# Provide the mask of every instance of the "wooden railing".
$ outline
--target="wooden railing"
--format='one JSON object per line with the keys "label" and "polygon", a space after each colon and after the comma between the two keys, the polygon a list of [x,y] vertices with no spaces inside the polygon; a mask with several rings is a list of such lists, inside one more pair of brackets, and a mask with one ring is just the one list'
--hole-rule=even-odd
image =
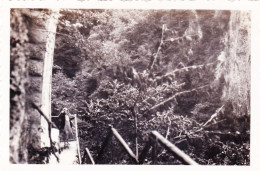
{"label": "wooden railing", "polygon": [[153,150],[152,153],[153,164],[157,164],[157,150],[158,142],[166,149],[170,152],[179,160],[184,164],[189,165],[198,165],[198,163],[197,163],[181,150],[169,141],[156,131],[152,131],[151,134],[152,138],[153,136],[153,141],[151,138],[144,149],[142,155],[141,153],[139,164],[142,164],[146,154],[149,150],[149,149],[152,145]]}
{"label": "wooden railing", "polygon": [[[77,150],[79,162],[79,164],[82,164],[82,161],[80,160],[82,160],[80,152],[80,147],[78,135],[78,128],[77,119],[77,115],[75,114],[70,114],[73,115],[75,124],[75,132],[76,136]],[[59,116],[50,116],[53,118],[59,118]],[[54,124],[53,123],[53,128],[55,126],[56,129],[58,127]]]}
{"label": "wooden railing", "polygon": [[[173,154],[173,156],[184,164],[189,165],[198,165],[198,163],[197,163],[181,150],[169,141],[156,131],[152,131],[149,137],[149,139],[144,148],[141,154],[138,159],[136,156],[116,129],[110,126],[109,131],[109,132],[103,143],[96,159],[96,163],[99,163],[105,150],[113,136],[115,136],[116,140],[121,144],[125,151],[135,164],[143,164],[144,160],[148,153],[151,148],[152,148],[152,164],[157,164],[157,156],[158,144],[160,144],[169,152]],[[86,147],[85,152],[82,161],[83,164],[85,160],[84,160],[87,155],[91,162],[91,164],[95,164],[95,163],[88,149]]]}
{"label": "wooden railing", "polygon": [[76,137],[77,149],[79,161],[79,165],[80,164],[82,163],[81,159],[80,148],[78,134],[77,118],[77,117],[76,113],[75,115],[74,113],[75,127]]}
{"label": "wooden railing", "polygon": [[107,146],[109,142],[113,135],[116,137],[116,138],[120,143],[125,150],[125,151],[132,160],[133,162],[137,164],[139,163],[137,158],[136,156],[130,148],[125,141],[117,131],[117,130],[112,127],[108,128],[110,129],[109,132],[102,145],[101,148],[100,152],[99,152],[97,157],[96,160],[97,164],[100,161],[105,149]]}
{"label": "wooden railing", "polygon": [[89,160],[92,165],[95,165],[95,163],[93,158],[88,148],[85,148],[83,157],[82,158],[82,164],[85,163],[89,162],[86,160],[86,156],[88,160],[89,158]]}
{"label": "wooden railing", "polygon": [[[102,144],[101,148],[96,159],[96,163],[98,163],[99,163],[105,150],[113,136],[115,136],[116,139],[124,149],[132,161],[136,164],[143,164],[144,160],[148,153],[151,148],[152,148],[152,164],[157,164],[157,156],[158,144],[160,144],[169,152],[173,154],[175,158],[182,162],[183,164],[190,165],[198,165],[198,163],[197,163],[181,150],[164,137],[159,133],[156,131],[152,131],[150,134],[148,142],[146,143],[144,148],[139,158],[136,156],[125,141],[115,128],[111,127],[109,127],[109,132],[104,141]],[[95,163],[95,162],[88,148],[85,148],[84,153],[82,158],[81,158],[79,141],[78,134],[77,116],[78,115],[74,114],[75,124],[76,139],[77,147],[77,151],[79,160],[79,164],[89,163],[94,165]],[[87,157],[88,161],[86,159]]]}

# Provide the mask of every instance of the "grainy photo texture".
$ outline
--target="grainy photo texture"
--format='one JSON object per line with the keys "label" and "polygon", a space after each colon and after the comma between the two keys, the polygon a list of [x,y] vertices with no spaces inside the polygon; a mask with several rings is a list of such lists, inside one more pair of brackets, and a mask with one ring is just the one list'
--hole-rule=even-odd
{"label": "grainy photo texture", "polygon": [[212,10],[155,10],[83,9],[11,9],[10,32],[10,163],[45,164],[115,164],[204,165],[250,165],[250,27],[251,19],[250,11]]}

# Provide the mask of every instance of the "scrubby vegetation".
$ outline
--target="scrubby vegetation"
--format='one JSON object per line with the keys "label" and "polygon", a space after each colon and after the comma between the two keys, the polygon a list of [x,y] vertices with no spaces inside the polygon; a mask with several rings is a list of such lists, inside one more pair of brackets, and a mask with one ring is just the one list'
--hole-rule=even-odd
{"label": "scrubby vegetation", "polygon": [[[228,11],[157,10],[62,10],[57,31],[53,73],[52,98],[52,109],[53,115],[57,115],[63,107],[68,107],[71,113],[76,113],[82,121],[79,125],[79,131],[81,148],[88,147],[95,159],[108,132],[108,126],[111,125],[118,130],[134,152],[140,153],[148,139],[149,131],[156,130],[200,164],[224,165],[249,165],[250,139],[250,29],[250,16],[248,12]],[[131,164],[131,162],[116,141],[111,141],[100,163],[113,164]],[[158,164],[180,164],[162,148],[158,148]],[[151,158],[148,154],[145,164],[151,164]]]}

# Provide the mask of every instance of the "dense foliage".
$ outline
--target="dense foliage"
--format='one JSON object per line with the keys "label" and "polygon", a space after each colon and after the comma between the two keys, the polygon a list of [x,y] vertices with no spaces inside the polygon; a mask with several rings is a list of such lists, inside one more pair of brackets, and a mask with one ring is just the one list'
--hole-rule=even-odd
{"label": "dense foliage", "polygon": [[[249,28],[243,23],[242,31],[247,32],[235,41],[243,40],[240,44],[244,46],[247,62],[242,55],[238,59],[231,55],[238,47],[226,46],[234,42],[231,38],[233,33],[231,26],[233,11],[202,11],[180,10],[62,10],[57,33],[54,66],[52,92],[53,116],[57,114],[63,107],[68,107],[71,113],[77,113],[82,122],[79,123],[79,129],[81,148],[88,147],[95,159],[108,132],[108,126],[111,125],[118,130],[133,151],[140,154],[148,140],[149,131],[156,130],[189,155],[200,164],[236,164],[240,165],[249,164],[249,119],[250,115],[248,98],[236,100],[236,91],[243,91],[242,96],[249,95],[249,80],[250,61],[248,61]],[[100,163],[115,163],[125,164],[132,163],[114,139],[107,149]],[[158,164],[179,164],[171,155],[161,148],[158,152]],[[242,78],[242,82],[232,80],[233,68],[229,68],[229,63],[238,62],[239,70],[234,71]],[[152,163],[149,154],[145,164]],[[242,88],[235,88],[236,84]],[[230,114],[238,111],[239,114]],[[226,94],[228,88],[229,96]],[[246,83],[246,87],[241,83]]]}

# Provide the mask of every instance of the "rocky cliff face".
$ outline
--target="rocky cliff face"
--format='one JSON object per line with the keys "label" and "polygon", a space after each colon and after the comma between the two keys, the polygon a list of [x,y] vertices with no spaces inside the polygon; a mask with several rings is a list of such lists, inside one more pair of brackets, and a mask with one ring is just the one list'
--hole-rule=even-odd
{"label": "rocky cliff face", "polygon": [[10,162],[15,163],[21,163],[26,162],[27,158],[27,149],[26,151],[28,133],[26,128],[28,124],[27,119],[25,112],[25,107],[26,89],[28,82],[28,75],[27,70],[28,66],[27,64],[28,56],[26,55],[27,51],[26,48],[26,44],[28,41],[28,30],[26,25],[24,16],[21,10],[11,10],[11,35],[10,44],[11,48],[10,59],[11,68],[10,75],[10,132]]}
{"label": "rocky cliff face", "polygon": [[11,12],[11,54],[10,58],[11,60],[10,101],[11,105],[10,110],[10,162],[15,163],[24,163],[28,162],[28,158],[32,158],[32,154],[28,154],[28,151],[32,151],[32,149],[40,149],[41,145],[41,134],[42,130],[41,125],[41,116],[36,110],[31,107],[31,101],[40,106],[42,105],[42,87],[44,58],[46,47],[46,40],[47,36],[46,27],[46,11],[38,10],[13,9]]}

